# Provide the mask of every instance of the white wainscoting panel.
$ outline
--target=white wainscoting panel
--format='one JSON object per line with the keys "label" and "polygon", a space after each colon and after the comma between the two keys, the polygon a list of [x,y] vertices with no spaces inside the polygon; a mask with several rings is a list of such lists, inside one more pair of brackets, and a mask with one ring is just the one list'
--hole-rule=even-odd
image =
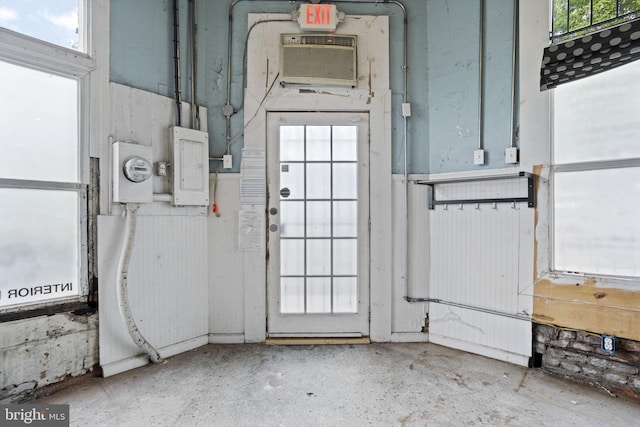
{"label": "white wainscoting panel", "polygon": [[[164,357],[208,343],[208,301],[207,234],[205,217],[165,216],[138,216],[136,235],[129,269],[128,282],[129,299],[133,316],[142,334]],[[142,354],[129,335],[119,312],[116,283],[117,266],[124,237],[125,217],[99,216],[98,252],[100,279],[99,293],[100,313],[99,330],[100,362],[106,374],[119,373],[110,366]],[[147,363],[146,357],[140,363]]]}
{"label": "white wainscoting panel", "polygon": [[[430,281],[430,298],[507,314],[529,317],[531,312],[525,310],[528,305],[519,291],[521,287],[520,281],[533,276],[529,264],[533,264],[531,231],[533,227],[533,209],[527,207],[527,202],[514,204],[491,204],[439,205],[430,212],[431,260]],[[431,341],[522,364],[531,355],[531,326],[529,321],[448,305],[432,303],[430,307],[430,322],[429,332]],[[436,200],[526,196],[527,179],[514,179],[435,185]]]}

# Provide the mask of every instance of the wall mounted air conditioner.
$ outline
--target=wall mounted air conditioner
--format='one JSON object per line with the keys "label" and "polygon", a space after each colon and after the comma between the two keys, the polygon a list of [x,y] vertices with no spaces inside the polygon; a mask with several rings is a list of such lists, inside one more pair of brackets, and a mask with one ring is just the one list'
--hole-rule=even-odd
{"label": "wall mounted air conditioner", "polygon": [[357,37],[353,35],[299,34],[281,34],[280,65],[280,79],[282,84],[315,85],[319,86],[330,85],[357,87]]}

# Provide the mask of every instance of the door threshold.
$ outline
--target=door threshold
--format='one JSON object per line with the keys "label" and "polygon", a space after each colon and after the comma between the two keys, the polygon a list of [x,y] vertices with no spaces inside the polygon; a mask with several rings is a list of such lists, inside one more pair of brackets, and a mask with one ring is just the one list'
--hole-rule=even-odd
{"label": "door threshold", "polygon": [[371,342],[369,337],[293,337],[283,338],[271,337],[266,339],[265,343],[268,345],[288,345],[292,346],[299,345],[350,345],[348,344],[357,345],[370,344]]}

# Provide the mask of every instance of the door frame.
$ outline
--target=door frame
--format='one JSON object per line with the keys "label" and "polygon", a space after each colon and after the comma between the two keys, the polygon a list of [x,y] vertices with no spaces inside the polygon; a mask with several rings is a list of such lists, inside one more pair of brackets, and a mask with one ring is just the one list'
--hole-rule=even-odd
{"label": "door frame", "polygon": [[[370,186],[370,316],[370,341],[386,342],[391,340],[393,295],[392,288],[392,158],[392,96],[389,86],[389,18],[385,16],[360,16],[356,18],[349,17],[341,24],[338,33],[358,34],[358,87],[354,89],[340,88],[325,88],[316,91],[277,85],[278,62],[279,34],[300,31],[294,22],[280,22],[256,27],[248,41],[247,54],[247,87],[244,92],[244,149],[266,150],[267,132],[267,112],[294,112],[324,111],[329,112],[364,112],[369,114],[370,128],[369,161],[371,173]],[[267,314],[266,269],[266,245],[259,250],[243,250],[243,271],[240,276],[244,293],[244,342],[262,342],[266,340]],[[249,14],[249,25],[259,20],[285,18],[287,14]],[[266,224],[266,209],[263,205],[264,219]],[[395,298],[403,298],[399,293]]]}

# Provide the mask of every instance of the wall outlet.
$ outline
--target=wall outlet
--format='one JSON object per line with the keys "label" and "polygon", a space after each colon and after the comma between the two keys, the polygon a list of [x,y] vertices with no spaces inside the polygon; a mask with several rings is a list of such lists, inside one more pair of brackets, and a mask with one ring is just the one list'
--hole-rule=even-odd
{"label": "wall outlet", "polygon": [[505,151],[505,163],[508,164],[513,164],[518,163],[519,158],[518,160],[519,151],[517,147],[508,147]]}
{"label": "wall outlet", "polygon": [[484,165],[485,161],[485,152],[483,149],[479,149],[474,151],[474,165]]}
{"label": "wall outlet", "polygon": [[233,167],[232,164],[232,155],[230,154],[226,155],[223,155],[223,168],[226,169],[230,169]]}

